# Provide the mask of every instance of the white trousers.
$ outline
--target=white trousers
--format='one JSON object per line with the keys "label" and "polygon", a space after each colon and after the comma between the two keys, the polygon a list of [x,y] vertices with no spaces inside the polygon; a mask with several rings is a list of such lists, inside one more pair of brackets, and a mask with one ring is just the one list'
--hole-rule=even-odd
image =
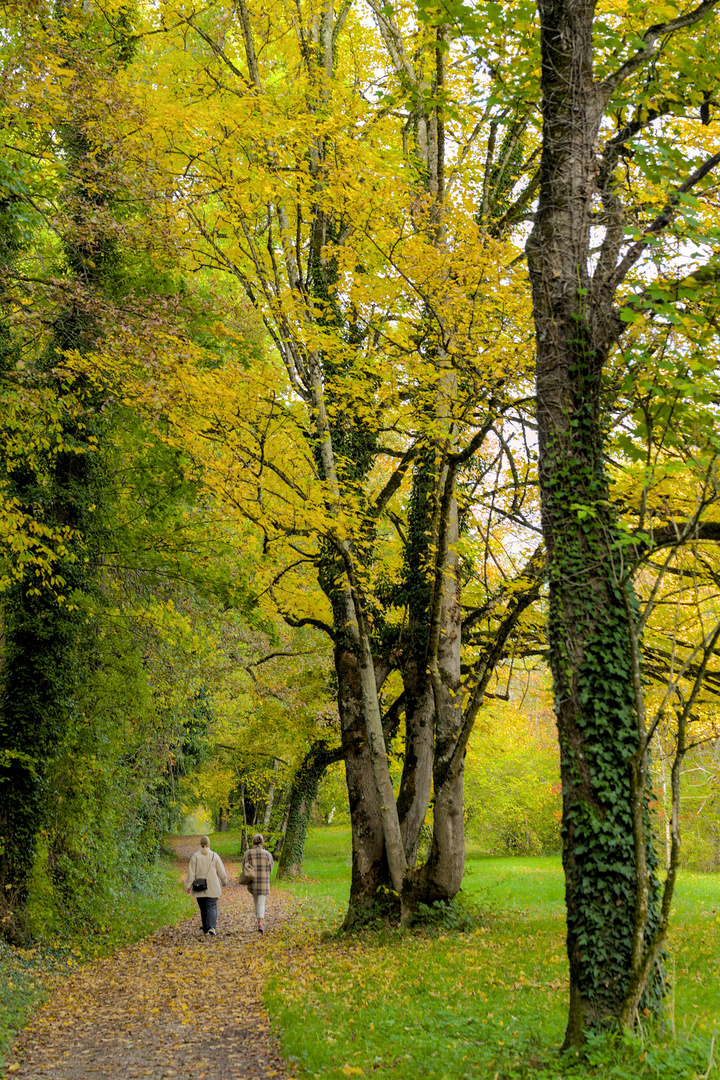
{"label": "white trousers", "polygon": [[254,895],[253,899],[254,899],[255,912],[257,919],[263,919],[265,914],[265,909],[266,895]]}

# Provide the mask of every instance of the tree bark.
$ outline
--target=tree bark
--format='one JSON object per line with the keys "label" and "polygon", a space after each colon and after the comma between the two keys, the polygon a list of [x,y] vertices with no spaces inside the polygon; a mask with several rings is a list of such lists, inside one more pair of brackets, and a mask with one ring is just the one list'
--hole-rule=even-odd
{"label": "tree bark", "polygon": [[458,537],[458,517],[454,471],[446,467],[442,474],[442,501],[437,546],[436,570],[430,611],[431,621],[428,655],[428,680],[432,693],[434,721],[433,787],[434,791],[432,844],[426,863],[407,879],[406,897],[410,906],[451,900],[457,893],[463,879],[465,860],[463,794],[464,752],[455,753],[464,725],[461,679],[461,616],[459,562],[456,548]]}
{"label": "tree bark", "polygon": [[279,878],[296,877],[301,873],[304,856],[307,829],[313,805],[317,797],[319,784],[329,765],[342,759],[342,747],[329,747],[324,740],[316,740],[313,744],[301,763],[292,782],[288,805],[287,826],[279,863],[278,874]]}
{"label": "tree bark", "polygon": [[434,449],[419,454],[413,473],[404,557],[404,588],[408,613],[407,643],[404,650],[406,657],[403,673],[406,700],[405,725],[405,753],[397,804],[408,866],[415,868],[420,831],[425,821],[431,799],[435,742],[435,699],[428,669],[432,569],[433,523],[439,495],[439,481]]}
{"label": "tree bark", "polygon": [[339,686],[338,702],[341,725],[343,757],[345,764],[352,832],[352,869],[350,895],[345,924],[348,927],[363,919],[376,904],[390,884],[379,797],[374,778],[368,743],[357,660],[354,650],[346,644],[336,647],[335,663]]}
{"label": "tree bark", "polygon": [[401,830],[408,868],[413,869],[416,863],[419,838],[429,807],[432,789],[434,744],[434,725],[435,709],[433,692],[424,670],[415,654],[410,659],[404,673],[404,686],[406,695],[404,759],[397,804]]}
{"label": "tree bark", "polygon": [[[589,268],[592,201],[596,190],[598,133],[605,103],[599,86],[593,81],[592,48],[593,4],[563,0],[541,0],[543,143],[538,211],[527,249],[532,286],[537,351],[536,372],[542,522],[548,558],[550,591],[549,637],[563,780],[563,862],[566,880],[567,944],[570,967],[570,1006],[565,1046],[582,1044],[587,1027],[619,1018],[630,970],[636,890],[629,761],[637,746],[637,722],[632,684],[631,644],[625,611],[626,587],[615,578],[613,553],[617,530],[609,505],[600,414],[600,381],[608,351],[610,310],[605,296],[593,295]],[[648,926],[654,928],[659,916],[655,853],[648,839]]]}
{"label": "tree bark", "polygon": [[420,880],[423,903],[452,899],[460,889],[465,867],[464,816],[463,798],[464,754],[457,754],[456,749],[463,727],[463,699],[461,681],[461,617],[459,561],[456,549],[458,538],[458,518],[457,503],[453,492],[447,511],[445,526],[447,551],[436,587],[441,588],[443,594],[440,607],[441,630],[437,648],[436,669],[432,671],[435,708],[435,749],[433,769],[434,805],[432,846]]}

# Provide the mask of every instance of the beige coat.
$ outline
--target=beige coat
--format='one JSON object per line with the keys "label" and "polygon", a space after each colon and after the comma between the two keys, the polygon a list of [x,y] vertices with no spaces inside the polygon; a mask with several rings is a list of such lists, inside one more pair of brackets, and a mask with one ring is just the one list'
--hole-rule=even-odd
{"label": "beige coat", "polygon": [[218,854],[213,852],[208,848],[200,848],[192,855],[189,864],[186,882],[188,887],[192,887],[192,882],[197,878],[206,878],[208,887],[205,891],[191,893],[196,898],[208,897],[213,898],[219,898],[222,892],[221,885],[227,886],[227,877],[223,863]]}

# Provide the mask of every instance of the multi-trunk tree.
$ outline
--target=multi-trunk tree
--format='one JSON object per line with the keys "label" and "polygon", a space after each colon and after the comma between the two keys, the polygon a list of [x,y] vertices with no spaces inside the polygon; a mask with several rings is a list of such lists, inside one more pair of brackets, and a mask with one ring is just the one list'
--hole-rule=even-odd
{"label": "multi-trunk tree", "polygon": [[[149,38],[139,92],[152,81],[142,145],[153,139],[157,161],[173,172],[174,210],[189,232],[189,258],[199,269],[232,277],[259,311],[282,368],[272,358],[244,373],[226,364],[210,377],[183,372],[182,394],[192,406],[196,429],[180,437],[216,446],[216,464],[206,456],[206,483],[262,530],[266,594],[292,622],[322,629],[333,643],[344,756],[353,824],[352,916],[389,886],[408,904],[452,897],[460,886],[464,864],[462,773],[465,747],[488,680],[525,608],[537,596],[544,563],[528,549],[495,557],[504,568],[466,619],[468,649],[462,666],[462,550],[492,546],[493,508],[480,528],[469,504],[487,494],[502,458],[504,491],[494,496],[494,507],[512,519],[523,499],[522,478],[507,465],[509,444],[522,433],[529,394],[527,372],[528,314],[517,268],[518,249],[505,243],[503,230],[523,212],[529,192],[512,190],[522,171],[524,125],[502,111],[482,129],[464,106],[476,65],[464,42],[373,4],[361,18],[348,5],[290,8],[241,3],[209,7],[200,14],[176,13],[182,33]],[[405,764],[397,802],[392,789],[385,734],[404,714]],[[433,798],[433,843],[426,863],[415,866],[418,836]],[[174,115],[183,100],[183,125],[164,129],[163,115]],[[511,589],[501,577],[515,562],[518,580]]]}

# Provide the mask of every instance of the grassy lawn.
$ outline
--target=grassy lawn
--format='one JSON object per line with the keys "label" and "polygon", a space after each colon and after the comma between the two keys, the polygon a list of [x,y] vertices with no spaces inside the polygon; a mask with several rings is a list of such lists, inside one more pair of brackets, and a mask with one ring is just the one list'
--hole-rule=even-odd
{"label": "grassy lawn", "polygon": [[334,936],[344,911],[349,885],[349,829],[341,827],[313,829],[308,842],[305,879],[278,885],[303,900],[303,920],[278,945],[267,1000],[288,1057],[297,1064],[300,1077],[366,1077],[441,1080],[578,1077],[657,1078],[661,1080],[720,1075],[714,1064],[708,1072],[712,1034],[720,1033],[720,877],[685,874],[680,883],[670,954],[670,971],[675,973],[676,988],[667,1006],[675,1027],[652,1039],[650,1032],[624,1042],[597,1041],[585,1059],[573,1055],[561,1062],[556,1052],[565,1024],[567,967],[564,950],[563,881],[559,858],[484,858],[471,855],[455,926],[447,924],[421,930],[367,932],[342,939]]}

